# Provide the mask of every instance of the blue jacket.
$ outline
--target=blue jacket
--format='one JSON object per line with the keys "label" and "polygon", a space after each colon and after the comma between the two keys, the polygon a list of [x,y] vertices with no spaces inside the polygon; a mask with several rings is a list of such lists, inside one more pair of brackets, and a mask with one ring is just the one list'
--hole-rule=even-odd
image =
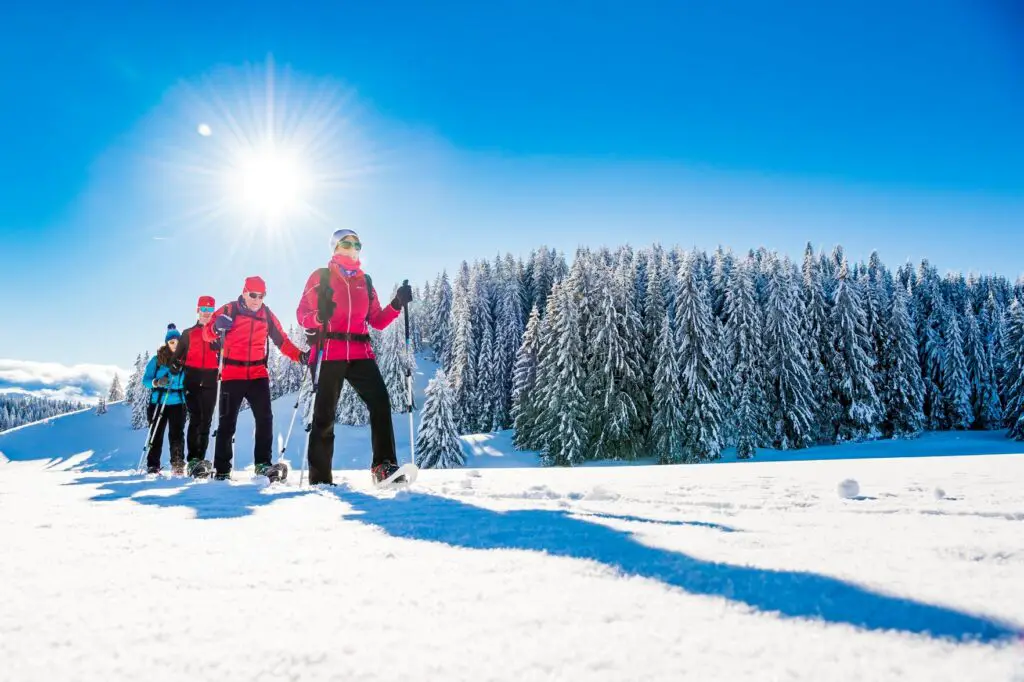
{"label": "blue jacket", "polygon": [[[149,361],[142,379],[143,384],[148,388],[153,389],[151,397],[151,403],[158,404],[163,400],[165,391],[171,391],[167,394],[166,405],[184,404],[184,372],[171,373],[167,366],[157,366],[157,359],[154,355]],[[170,380],[167,386],[153,388],[154,379],[166,377]]]}

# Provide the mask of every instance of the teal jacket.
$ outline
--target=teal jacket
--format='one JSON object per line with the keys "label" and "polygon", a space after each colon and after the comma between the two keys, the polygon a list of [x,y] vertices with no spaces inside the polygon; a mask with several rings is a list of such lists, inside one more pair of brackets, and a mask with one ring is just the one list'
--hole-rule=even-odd
{"label": "teal jacket", "polygon": [[[156,356],[150,359],[143,376],[142,381],[146,387],[152,389],[151,403],[158,404],[163,401],[165,392],[169,391],[166,398],[166,405],[184,404],[184,372],[172,373],[167,366],[158,366]],[[153,382],[157,379],[166,377],[169,381],[166,387],[154,387]]]}

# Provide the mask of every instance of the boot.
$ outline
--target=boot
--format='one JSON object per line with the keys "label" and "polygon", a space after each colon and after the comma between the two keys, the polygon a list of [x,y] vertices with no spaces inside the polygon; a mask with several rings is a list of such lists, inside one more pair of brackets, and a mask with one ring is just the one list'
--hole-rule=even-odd
{"label": "boot", "polygon": [[[375,484],[380,485],[397,472],[399,468],[397,464],[393,462],[386,462],[376,466],[371,469],[371,473]],[[401,483],[405,482],[405,476],[403,475],[388,483]]]}
{"label": "boot", "polygon": [[180,443],[172,444],[170,448],[170,462],[173,476],[182,476],[185,472],[184,445]]}
{"label": "boot", "polygon": [[266,476],[271,483],[285,480],[288,472],[288,466],[282,463],[276,464],[257,464],[254,468],[255,474],[261,476]]}
{"label": "boot", "polygon": [[195,478],[206,478],[210,476],[213,470],[213,465],[209,460],[201,459],[192,459],[188,461],[187,470],[188,476]]}

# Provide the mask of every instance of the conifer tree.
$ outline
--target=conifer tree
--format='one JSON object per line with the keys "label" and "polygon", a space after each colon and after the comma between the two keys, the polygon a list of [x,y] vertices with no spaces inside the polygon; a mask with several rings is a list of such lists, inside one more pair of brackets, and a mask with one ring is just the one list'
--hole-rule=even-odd
{"label": "conifer tree", "polygon": [[726,362],[731,378],[730,394],[732,439],[736,444],[738,458],[752,457],[757,448],[768,440],[766,435],[767,427],[764,411],[766,405],[763,346],[763,325],[761,312],[757,305],[753,268],[753,264],[748,260],[738,262],[732,272],[732,276],[727,287],[723,312],[727,321],[725,327]]}
{"label": "conifer tree", "polygon": [[970,400],[972,408],[972,429],[996,429],[1001,425],[1002,416],[992,358],[984,339],[978,318],[973,312],[971,302],[965,303],[964,318],[966,322],[965,355],[968,379],[970,386]]}
{"label": "conifer tree", "polygon": [[656,347],[656,363],[652,404],[653,414],[651,429],[651,442],[652,452],[662,464],[682,463],[686,457],[684,442],[686,427],[683,414],[683,391],[681,383],[681,372],[677,355],[676,333],[672,327],[668,316],[664,316]]}
{"label": "conifer tree", "polygon": [[875,387],[873,353],[860,292],[855,281],[849,277],[848,263],[843,259],[839,267],[833,301],[832,322],[833,339],[832,344],[835,360],[831,379],[833,392],[842,408],[837,426],[837,441],[858,440],[875,436],[881,415]]}
{"label": "conifer tree", "polygon": [[120,382],[118,374],[115,374],[110,386],[107,398],[107,402],[118,402],[126,399],[125,392]]}
{"label": "conifer tree", "polygon": [[535,304],[531,309],[530,316],[523,337],[522,343],[516,354],[513,380],[511,413],[515,426],[514,444],[519,449],[530,449],[534,444],[532,427],[535,419],[536,409],[535,394],[537,382],[540,347],[540,329],[541,321],[538,309]]}
{"label": "conifer tree", "polygon": [[422,468],[453,468],[465,466],[465,456],[462,450],[454,417],[455,397],[443,369],[438,369],[434,377],[430,380],[426,389],[423,411],[416,442],[416,464]]}
{"label": "conifer tree", "polygon": [[897,285],[893,296],[891,313],[887,325],[888,334],[880,363],[883,376],[882,389],[880,397],[885,416],[881,428],[885,437],[907,437],[919,435],[924,426],[923,402],[924,390],[917,353],[917,346],[913,323],[910,317],[910,301],[909,294],[903,285]]}
{"label": "conifer tree", "polygon": [[948,303],[943,310],[943,338],[944,350],[942,368],[942,385],[944,405],[943,414],[946,428],[961,430],[970,428],[973,418],[970,398],[971,394],[964,348],[963,337],[957,314]]}

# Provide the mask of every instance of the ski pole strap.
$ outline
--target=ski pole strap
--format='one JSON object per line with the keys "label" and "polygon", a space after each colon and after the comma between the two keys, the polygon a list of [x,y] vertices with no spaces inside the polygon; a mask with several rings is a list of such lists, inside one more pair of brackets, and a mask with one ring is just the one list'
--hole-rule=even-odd
{"label": "ski pole strap", "polygon": [[371,338],[369,334],[358,334],[342,332],[325,332],[322,338],[329,340],[333,340],[355,342],[370,342]]}

